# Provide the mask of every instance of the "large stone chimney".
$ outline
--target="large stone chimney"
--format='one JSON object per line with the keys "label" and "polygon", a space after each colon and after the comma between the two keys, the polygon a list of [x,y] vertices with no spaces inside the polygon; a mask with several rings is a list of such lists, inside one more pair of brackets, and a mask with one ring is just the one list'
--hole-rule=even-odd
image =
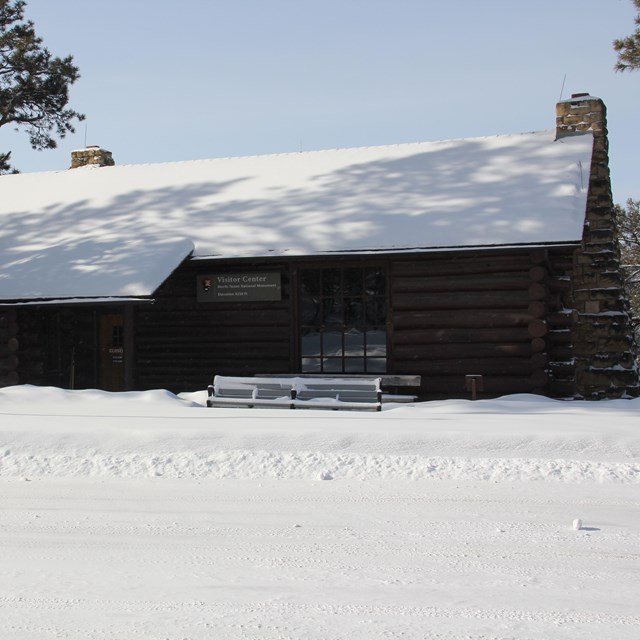
{"label": "large stone chimney", "polygon": [[591,399],[637,396],[640,389],[636,347],[620,264],[620,253],[615,212],[610,183],[606,109],[602,99],[581,92],[558,103],[556,111],[556,139],[592,131],[594,142],[587,199],[587,208],[581,248],[574,256],[572,283],[572,295],[576,313],[576,322],[573,328],[573,348],[576,371],[576,396]]}
{"label": "large stone chimney", "polygon": [[71,156],[71,169],[87,166],[113,166],[115,163],[112,157],[112,153],[98,146],[89,146],[81,150],[72,151]]}

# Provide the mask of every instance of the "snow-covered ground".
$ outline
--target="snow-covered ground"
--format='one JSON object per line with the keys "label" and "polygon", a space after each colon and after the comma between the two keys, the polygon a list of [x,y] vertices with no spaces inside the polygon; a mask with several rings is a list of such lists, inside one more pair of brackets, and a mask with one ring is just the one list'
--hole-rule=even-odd
{"label": "snow-covered ground", "polygon": [[22,386],[0,389],[0,638],[10,640],[69,638],[86,640],[319,639],[556,640],[637,640],[640,636],[640,399],[592,403],[555,401],[526,395],[477,402],[449,401],[387,406],[379,413],[205,408],[205,392],[176,397],[164,391],[115,394]]}

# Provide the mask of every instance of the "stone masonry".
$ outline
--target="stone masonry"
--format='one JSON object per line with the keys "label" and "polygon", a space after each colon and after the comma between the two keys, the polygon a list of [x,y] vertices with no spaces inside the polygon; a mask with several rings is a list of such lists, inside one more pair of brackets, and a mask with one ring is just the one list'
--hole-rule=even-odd
{"label": "stone masonry", "polygon": [[575,253],[572,280],[572,293],[576,314],[576,321],[573,327],[573,346],[576,376],[576,397],[590,399],[633,397],[639,395],[640,387],[636,347],[620,263],[620,255],[615,214],[609,173],[606,107],[601,99],[585,94],[574,94],[571,99],[557,103],[556,133],[557,139],[591,130],[595,136],[588,192],[586,217],[581,248]]}
{"label": "stone masonry", "polygon": [[113,166],[115,163],[112,157],[112,152],[108,151],[97,146],[89,146],[84,149],[71,152],[71,169],[92,165],[97,166]]}

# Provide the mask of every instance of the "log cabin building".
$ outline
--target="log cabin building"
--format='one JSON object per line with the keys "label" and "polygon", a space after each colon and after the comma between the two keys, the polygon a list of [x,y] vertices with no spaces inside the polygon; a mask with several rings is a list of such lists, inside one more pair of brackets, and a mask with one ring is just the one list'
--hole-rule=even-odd
{"label": "log cabin building", "polygon": [[468,397],[467,375],[481,375],[483,397],[530,392],[561,398],[635,397],[639,387],[635,348],[621,274],[609,174],[605,107],[600,99],[581,93],[558,104],[555,131],[391,146],[145,165],[115,166],[110,153],[95,146],[73,153],[72,168],[66,171],[0,176],[0,385],[29,384],[112,390],[170,389],[176,392],[203,389],[215,374],[248,375],[269,373],[420,374],[422,399]]}

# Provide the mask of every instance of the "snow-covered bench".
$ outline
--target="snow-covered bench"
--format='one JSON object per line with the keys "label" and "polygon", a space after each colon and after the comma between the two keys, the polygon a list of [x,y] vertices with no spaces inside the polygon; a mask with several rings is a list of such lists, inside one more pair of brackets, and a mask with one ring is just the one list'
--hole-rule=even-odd
{"label": "snow-covered bench", "polygon": [[213,384],[208,386],[207,407],[224,406],[244,406],[253,407],[266,406],[288,408],[293,408],[292,385],[292,380],[288,380],[273,378],[247,377],[233,377],[216,375]]}
{"label": "snow-covered bench", "polygon": [[208,387],[207,407],[233,406],[238,407],[262,407],[332,409],[370,410],[381,411],[382,395],[379,378],[307,378],[303,376],[276,378],[278,377],[234,377],[217,375],[214,379],[214,383]]}
{"label": "snow-covered bench", "polygon": [[[415,402],[418,398],[416,392],[420,389],[421,383],[421,376],[413,374],[406,375],[402,374],[379,374],[374,377],[379,377],[383,403],[389,402],[398,403],[406,403]],[[272,374],[266,373],[258,376],[258,377],[282,379],[300,377],[306,379],[348,378],[353,379],[372,379],[373,375],[361,374],[321,374],[315,373],[293,374]]]}

